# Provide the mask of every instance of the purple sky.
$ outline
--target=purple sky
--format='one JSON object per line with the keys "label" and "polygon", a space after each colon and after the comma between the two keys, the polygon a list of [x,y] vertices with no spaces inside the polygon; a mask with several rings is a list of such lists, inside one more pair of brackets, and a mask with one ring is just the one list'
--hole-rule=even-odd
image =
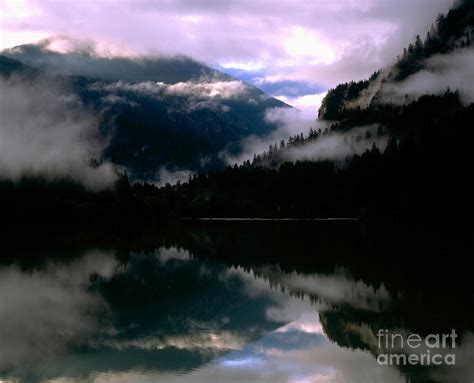
{"label": "purple sky", "polygon": [[[239,76],[257,85],[284,82],[287,88],[279,91],[277,86],[271,93],[297,106],[310,105],[313,110],[323,90],[340,82],[366,77],[379,68],[390,63],[417,34],[424,36],[438,14],[447,11],[454,0],[317,0],[313,1],[285,0],[274,1],[240,0],[229,1],[219,0],[162,0],[158,1],[144,0],[0,0],[0,49],[59,34],[77,38],[97,41],[100,51],[116,54],[166,54],[183,53],[234,74],[240,69]],[[64,44],[58,43],[55,49],[68,49]]]}

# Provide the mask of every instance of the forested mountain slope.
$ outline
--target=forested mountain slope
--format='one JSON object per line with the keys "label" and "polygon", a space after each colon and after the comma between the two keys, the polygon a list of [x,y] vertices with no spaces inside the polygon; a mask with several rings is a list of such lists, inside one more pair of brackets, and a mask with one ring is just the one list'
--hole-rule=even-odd
{"label": "forested mountain slope", "polygon": [[217,154],[224,149],[238,153],[240,140],[250,135],[266,135],[277,127],[265,118],[267,110],[274,107],[288,107],[283,103],[268,96],[258,89],[184,56],[171,57],[139,58],[105,56],[96,52],[94,47],[87,46],[64,52],[57,51],[57,43],[71,43],[62,40],[48,39],[39,43],[20,46],[3,51],[2,73],[6,75],[21,69],[25,64],[42,72],[62,79],[85,107],[95,112],[100,117],[100,132],[108,144],[104,150],[104,158],[127,170],[131,177],[158,181],[161,169],[165,168],[170,171],[182,169],[201,170],[220,167],[223,163]]}
{"label": "forested mountain slope", "polygon": [[[273,144],[265,153],[257,153],[254,159],[239,166],[229,167],[224,171],[200,175],[191,179],[189,183],[157,189],[145,184],[135,185],[136,193],[145,196],[160,211],[185,216],[330,217],[348,217],[389,218],[437,222],[468,217],[473,211],[473,189],[469,177],[472,166],[471,148],[474,138],[473,65],[469,65],[473,57],[470,45],[474,5],[466,1],[460,3],[445,16],[441,15],[424,43],[418,38],[397,61],[395,65],[376,73],[367,81],[343,84],[329,92],[320,111],[320,119],[330,119],[323,129],[312,129],[308,135],[297,135],[286,141]],[[343,141],[349,138],[362,145],[363,151],[355,150],[350,140],[348,147],[353,149],[340,158],[317,156],[338,140]],[[405,96],[402,92],[412,90]]]}
{"label": "forested mountain slope", "polygon": [[[438,80],[435,76],[429,76],[430,73],[448,76],[447,70],[450,66],[460,72],[468,70],[467,66],[472,66],[472,43],[474,39],[474,3],[469,0],[462,0],[445,15],[439,15],[425,38],[417,36],[415,41],[411,44],[398,56],[393,64],[373,74],[369,79],[341,84],[327,93],[319,112],[319,118],[333,120],[340,120],[351,117],[351,113],[355,112],[361,109],[376,108],[385,104],[402,104],[412,101],[425,92],[429,90],[438,94],[443,94],[449,84],[449,78],[445,84],[437,84]],[[451,84],[452,89],[462,84],[459,80],[456,84]],[[420,76],[421,72],[425,77]]]}

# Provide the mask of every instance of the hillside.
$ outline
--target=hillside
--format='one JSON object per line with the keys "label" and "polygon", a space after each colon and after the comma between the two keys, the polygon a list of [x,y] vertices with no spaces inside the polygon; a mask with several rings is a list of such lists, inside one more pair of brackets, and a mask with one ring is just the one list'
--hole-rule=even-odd
{"label": "hillside", "polygon": [[[188,217],[312,217],[349,217],[379,219],[383,218],[435,222],[469,216],[474,210],[472,195],[474,191],[467,176],[471,171],[472,159],[470,153],[473,140],[474,103],[470,98],[472,65],[465,65],[463,59],[471,60],[471,49],[467,37],[472,23],[473,5],[465,1],[446,15],[438,18],[436,32],[422,45],[419,40],[407,49],[405,58],[398,59],[397,64],[374,74],[369,80],[340,85],[328,94],[320,111],[320,118],[335,120],[325,122],[322,129],[311,129],[308,135],[297,135],[271,145],[268,151],[255,155],[254,160],[230,167],[224,171],[196,176],[189,183],[158,189],[146,184],[134,185],[135,191],[156,206],[157,211]],[[407,89],[406,82],[426,75],[429,67],[431,76],[423,83],[416,82],[412,94],[398,98],[386,98],[388,93]],[[423,48],[425,59],[414,47],[433,46],[434,39],[439,39],[438,50]],[[410,58],[420,65],[402,73],[401,69]],[[442,60],[443,66],[431,69],[432,59]],[[361,101],[367,99],[368,91],[372,92],[368,105],[361,107]],[[460,73],[463,83],[457,82]]]}
{"label": "hillside", "polygon": [[[415,91],[421,80],[419,74],[423,72],[444,74],[447,65],[453,62],[453,54],[465,55],[472,51],[471,44],[474,38],[474,2],[467,0],[462,0],[445,15],[439,16],[423,40],[419,35],[396,59],[393,64],[373,74],[369,79],[341,84],[328,92],[319,111],[319,118],[330,120],[340,120],[351,117],[351,113],[356,112],[361,109],[374,108],[386,104],[402,104],[414,100],[423,93]],[[446,92],[446,87],[432,88],[437,95]],[[433,78],[426,76],[424,83],[433,82]],[[468,56],[467,61],[472,61]],[[418,80],[418,84],[413,83]],[[458,84],[453,84],[453,88]]]}

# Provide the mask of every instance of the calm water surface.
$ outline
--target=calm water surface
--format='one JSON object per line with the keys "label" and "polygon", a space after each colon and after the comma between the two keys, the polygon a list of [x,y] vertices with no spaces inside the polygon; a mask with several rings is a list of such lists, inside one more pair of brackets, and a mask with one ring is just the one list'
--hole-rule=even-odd
{"label": "calm water surface", "polygon": [[[385,239],[376,245],[365,231],[326,223],[298,228],[291,222],[286,227],[264,224],[248,228],[235,223],[226,229],[200,228],[196,230],[184,229],[143,246],[133,246],[125,250],[117,245],[83,246],[73,249],[46,249],[34,262],[22,260],[20,255],[14,255],[0,265],[0,377],[2,382],[295,382],[473,382],[474,342],[469,283],[458,285],[446,279],[431,281],[432,289],[417,270],[401,275],[400,270],[420,267],[404,259],[394,259],[393,249],[408,253],[415,248],[412,242],[401,241],[384,254],[379,252],[388,244]],[[445,333],[454,328],[460,337],[455,349],[455,366],[388,366],[377,363],[377,357],[382,351],[376,342],[379,328],[405,334]],[[424,267],[430,270],[435,266],[425,260]],[[420,289],[416,281],[426,287]]]}

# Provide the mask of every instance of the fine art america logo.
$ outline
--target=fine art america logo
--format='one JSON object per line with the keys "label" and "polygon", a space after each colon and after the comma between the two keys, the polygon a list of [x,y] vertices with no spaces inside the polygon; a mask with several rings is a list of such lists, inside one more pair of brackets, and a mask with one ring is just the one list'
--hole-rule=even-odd
{"label": "fine art america logo", "polygon": [[377,334],[379,353],[377,357],[377,362],[382,365],[433,365],[437,366],[442,365],[455,365],[456,361],[456,357],[455,353],[457,333],[454,329],[449,334],[431,334],[424,336],[417,334],[406,334],[391,332],[385,329],[380,329]]}

